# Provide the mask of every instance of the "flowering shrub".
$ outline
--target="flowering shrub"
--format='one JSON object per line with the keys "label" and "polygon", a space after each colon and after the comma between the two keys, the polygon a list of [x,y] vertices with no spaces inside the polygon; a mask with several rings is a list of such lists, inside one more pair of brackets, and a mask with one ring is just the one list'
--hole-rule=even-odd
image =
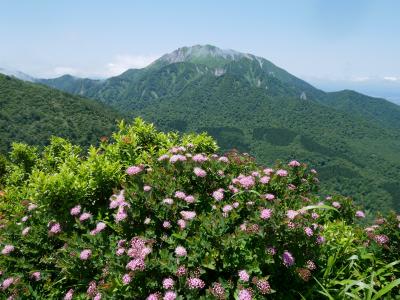
{"label": "flowering shrub", "polygon": [[[79,155],[80,150],[59,139],[45,150],[43,159],[37,158],[30,168],[28,178],[20,191],[16,191],[17,184],[10,183],[5,196],[17,200],[20,206],[2,225],[1,238],[0,280],[3,294],[12,298],[75,299],[261,299],[269,296],[279,299],[296,298],[301,294],[317,298],[321,296],[315,278],[322,278],[334,248],[331,227],[341,223],[349,233],[359,236],[351,241],[359,246],[367,242],[369,236],[353,224],[358,214],[350,199],[338,196],[322,200],[316,192],[318,182],[315,171],[296,161],[267,168],[258,166],[251,157],[233,152],[223,156],[217,156],[215,143],[205,135],[180,137],[174,134],[162,134],[137,119],[133,126],[121,125],[120,131],[114,135],[115,143],[104,142],[99,148],[91,148],[86,159]],[[382,227],[382,231],[372,237],[378,248],[372,250],[389,259],[396,259],[390,252],[392,233],[396,228]],[[354,253],[353,249],[343,250],[342,254]],[[322,284],[328,285],[329,277]]]}

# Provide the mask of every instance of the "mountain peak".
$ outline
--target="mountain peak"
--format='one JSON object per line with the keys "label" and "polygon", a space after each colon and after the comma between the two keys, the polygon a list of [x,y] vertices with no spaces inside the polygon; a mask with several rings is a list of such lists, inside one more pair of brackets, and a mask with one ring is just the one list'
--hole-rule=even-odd
{"label": "mountain peak", "polygon": [[0,73],[5,75],[14,77],[18,79],[30,82],[34,82],[35,80],[34,78],[29,75],[26,74],[20,71],[16,70],[1,68],[0,66]]}
{"label": "mountain peak", "polygon": [[171,63],[184,62],[203,63],[207,65],[215,66],[227,61],[231,61],[240,59],[245,57],[251,59],[255,58],[253,55],[242,53],[234,50],[228,49],[222,49],[212,45],[207,44],[205,45],[196,45],[189,47],[182,47],[177,49],[170,53],[166,54],[155,62],[166,64],[164,63],[170,64]]}

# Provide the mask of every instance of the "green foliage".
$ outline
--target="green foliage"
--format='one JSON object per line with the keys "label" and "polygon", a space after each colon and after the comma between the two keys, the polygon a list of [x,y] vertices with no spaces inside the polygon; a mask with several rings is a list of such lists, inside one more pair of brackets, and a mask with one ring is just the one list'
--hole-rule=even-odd
{"label": "green foliage", "polygon": [[[350,198],[337,195],[323,199],[317,194],[318,184],[316,171],[294,161],[287,165],[278,162],[273,169],[259,166],[251,156],[233,151],[222,157],[216,154],[217,146],[211,136],[157,132],[152,125],[136,119],[131,126],[122,121],[110,140],[103,139],[98,147],[91,146],[85,155],[81,148],[61,138],[53,138],[43,151],[17,143],[11,154],[8,178],[17,178],[23,173],[24,180],[7,179],[1,199],[1,203],[0,254],[2,297],[12,296],[16,299],[61,299],[72,288],[75,299],[94,298],[97,293],[106,299],[145,299],[153,292],[159,300],[169,289],[180,295],[175,299],[234,299],[251,290],[252,299],[297,299],[301,297],[308,299],[392,299],[399,294],[400,279],[398,246],[400,217],[395,214],[378,218],[375,225],[365,228],[355,217],[357,209]],[[165,278],[173,279],[173,286],[165,287]],[[194,277],[200,286],[192,287]],[[7,286],[9,277],[14,281]],[[84,220],[84,213],[91,213]]]}

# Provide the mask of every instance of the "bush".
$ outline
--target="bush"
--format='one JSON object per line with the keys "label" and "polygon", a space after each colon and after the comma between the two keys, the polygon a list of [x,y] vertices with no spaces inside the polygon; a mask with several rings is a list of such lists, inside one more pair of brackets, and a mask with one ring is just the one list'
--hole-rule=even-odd
{"label": "bush", "polygon": [[[286,299],[333,297],[345,295],[338,282],[337,273],[344,279],[356,280],[360,267],[369,270],[368,277],[383,263],[393,261],[399,255],[391,252],[398,242],[387,241],[374,246],[368,246],[368,236],[355,219],[364,215],[361,211],[357,212],[350,199],[338,196],[321,199],[316,192],[318,183],[316,172],[295,161],[285,165],[279,164],[272,168],[260,168],[250,156],[232,152],[224,156],[216,155],[216,143],[206,135],[186,135],[182,137],[174,133],[165,134],[157,132],[152,126],[137,119],[132,126],[122,123],[112,142],[104,140],[98,148],[90,148],[87,156],[81,156],[81,149],[55,137],[41,155],[37,157],[23,186],[10,182],[5,191],[6,203],[20,203],[18,210],[8,207],[8,217],[2,226],[0,266],[3,294],[16,298],[63,299],[101,299],[260,299],[267,297]],[[395,283],[399,275],[395,262],[392,268],[385,269],[384,280],[393,279]],[[396,228],[384,224],[381,228],[392,239]],[[396,283],[377,295],[389,295],[396,292]],[[359,255],[363,261],[354,268],[354,255]],[[354,294],[365,295],[363,290],[351,290]],[[369,256],[361,256],[362,251],[369,251]],[[379,261],[369,258],[379,254]],[[390,224],[398,222],[392,217]]]}

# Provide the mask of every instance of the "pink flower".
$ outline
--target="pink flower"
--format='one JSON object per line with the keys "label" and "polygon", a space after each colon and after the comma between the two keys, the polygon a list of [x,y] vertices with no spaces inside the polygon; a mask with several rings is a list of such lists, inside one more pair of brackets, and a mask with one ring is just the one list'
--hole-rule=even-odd
{"label": "pink flower", "polygon": [[316,240],[316,243],[319,244],[323,244],[325,242],[325,238],[322,236],[318,236]]}
{"label": "pink flower", "polygon": [[151,191],[152,187],[148,185],[145,185],[143,188],[144,191],[147,192]]}
{"label": "pink flower", "polygon": [[289,174],[288,173],[286,170],[280,169],[276,171],[276,174],[281,177],[285,177]]}
{"label": "pink flower", "polygon": [[185,199],[186,195],[184,192],[180,191],[176,191],[175,193],[175,197],[183,200]]}
{"label": "pink flower", "polygon": [[193,156],[192,159],[195,162],[202,163],[208,160],[208,158],[201,154],[197,154]]}
{"label": "pink flower", "polygon": [[260,214],[261,219],[264,219],[265,220],[270,218],[272,214],[272,210],[270,209],[263,209]]}
{"label": "pink flower", "polygon": [[81,206],[79,205],[78,205],[74,207],[70,210],[70,214],[73,216],[76,216],[80,214],[81,210]]}
{"label": "pink flower", "polygon": [[69,289],[67,293],[65,295],[63,299],[66,300],[72,300],[74,292],[74,291],[73,289]]}
{"label": "pink flower", "polygon": [[89,284],[87,291],[88,296],[93,297],[94,297],[97,291],[97,285],[95,281],[91,281]]}
{"label": "pink flower", "polygon": [[260,293],[264,295],[269,293],[271,292],[271,288],[269,282],[265,279],[261,279],[257,281],[256,285]]}
{"label": "pink flower", "polygon": [[176,247],[175,252],[176,256],[181,257],[183,257],[187,255],[187,252],[185,248],[181,246],[177,246],[179,247]]}
{"label": "pink flower", "polygon": [[332,206],[338,209],[341,207],[340,203],[336,201],[332,203]]}
{"label": "pink flower", "polygon": [[174,203],[173,199],[169,198],[167,198],[163,200],[163,203],[168,205],[172,205]]}
{"label": "pink flower", "polygon": [[314,212],[311,214],[312,219],[316,219],[319,218],[319,214],[318,214]]}
{"label": "pink flower", "polygon": [[126,285],[130,283],[132,279],[130,275],[128,274],[124,274],[122,278],[122,281],[124,285]]}
{"label": "pink flower", "polygon": [[298,161],[294,160],[290,161],[288,164],[288,166],[293,167],[299,167],[300,165],[300,163]]}
{"label": "pink flower", "polygon": [[275,199],[275,196],[272,194],[266,193],[268,194],[264,194],[266,195],[264,196],[267,200],[271,201]]}
{"label": "pink flower", "polygon": [[93,299],[94,300],[101,300],[102,299],[102,295],[99,293],[97,293]]}
{"label": "pink flower", "polygon": [[97,223],[96,228],[90,232],[91,235],[95,235],[97,234],[106,228],[106,224],[102,222],[98,222],[100,223]]}
{"label": "pink flower", "polygon": [[381,245],[386,244],[389,242],[389,237],[387,235],[381,234],[380,235],[376,235],[374,238],[374,239],[377,243]]}
{"label": "pink flower", "polygon": [[308,260],[306,264],[307,269],[309,269],[311,271],[316,269],[316,266],[314,262],[310,260]]}
{"label": "pink flower", "polygon": [[248,189],[252,187],[253,185],[254,187],[255,182],[253,177],[251,176],[245,176],[240,179],[239,180],[239,184],[246,189]]}
{"label": "pink flower", "polygon": [[30,211],[35,210],[38,206],[35,204],[31,203],[28,207],[28,211]]}
{"label": "pink flower", "polygon": [[35,281],[39,281],[41,278],[41,273],[37,271],[35,273],[34,271],[31,275],[31,278]]}
{"label": "pink flower", "polygon": [[239,300],[252,300],[252,294],[251,290],[247,289],[241,289],[238,294],[238,296]]}
{"label": "pink flower", "polygon": [[270,175],[275,171],[271,168],[267,168],[262,171],[267,175]]}
{"label": "pink flower", "polygon": [[191,220],[196,217],[196,212],[192,211],[181,211],[180,213],[184,220]]}
{"label": "pink flower", "polygon": [[309,237],[313,236],[313,230],[309,227],[305,227],[304,230],[305,234]]}
{"label": "pink flower", "polygon": [[162,283],[165,290],[166,289],[171,289],[173,288],[175,283],[173,279],[171,278],[165,278]]}
{"label": "pink flower", "polygon": [[268,176],[265,176],[261,177],[259,181],[260,181],[260,183],[264,184],[268,184],[270,180],[270,177]]}
{"label": "pink flower", "polygon": [[126,265],[127,270],[128,269],[134,271],[139,270],[143,271],[144,270],[146,266],[144,260],[141,258],[136,258],[132,260]]}
{"label": "pink flower", "polygon": [[355,216],[358,218],[365,218],[365,213],[364,212],[359,210],[360,211],[356,211]]}
{"label": "pink flower", "polygon": [[24,216],[21,220],[22,222],[26,222],[29,218],[29,216]]}
{"label": "pink flower", "polygon": [[86,250],[81,251],[80,255],[80,259],[83,260],[87,260],[91,257],[92,253],[93,252],[89,249],[84,249]]}
{"label": "pink flower", "polygon": [[224,163],[228,163],[229,161],[229,159],[227,157],[223,156],[222,156],[217,160]]}
{"label": "pink flower", "polygon": [[150,294],[146,299],[147,300],[160,300],[160,294],[158,293],[152,293],[154,294]]}
{"label": "pink flower", "polygon": [[268,254],[272,255],[272,256],[276,254],[276,248],[271,246],[272,247],[269,247],[266,249]]}
{"label": "pink flower", "polygon": [[25,236],[28,234],[31,228],[32,227],[27,227],[22,230],[22,235]]}
{"label": "pink flower", "polygon": [[176,276],[181,277],[185,275],[186,274],[186,270],[185,266],[179,266],[176,272]]}
{"label": "pink flower", "polygon": [[49,232],[52,234],[57,234],[61,232],[61,225],[58,223],[54,223],[56,224],[51,225]]}
{"label": "pink flower", "polygon": [[240,202],[235,202],[231,205],[235,208],[238,208],[240,204],[238,203]]}
{"label": "pink flower", "polygon": [[207,175],[206,171],[205,171],[202,169],[198,167],[195,167],[194,170],[195,175],[198,177],[205,177]]}
{"label": "pink flower", "polygon": [[125,252],[125,248],[120,247],[120,249],[119,247],[116,251],[116,255],[118,256],[122,256]]}
{"label": "pink flower", "polygon": [[84,221],[85,221],[91,218],[93,216],[89,213],[82,213],[79,219],[79,221],[83,222]]}
{"label": "pink flower", "polygon": [[290,252],[286,251],[285,250],[282,256],[283,262],[283,264],[287,267],[294,265],[295,261],[294,257],[293,256]]}
{"label": "pink flower", "polygon": [[163,154],[165,155],[161,155],[158,159],[158,161],[162,161],[167,160],[169,159],[169,155],[167,154]]}
{"label": "pink flower", "polygon": [[233,207],[232,206],[228,204],[229,205],[225,205],[222,209],[223,212],[226,213],[227,213],[233,210]]}
{"label": "pink flower", "polygon": [[5,290],[13,284],[15,280],[14,279],[13,277],[8,277],[10,278],[5,279],[1,285],[3,291],[4,290]]}
{"label": "pink flower", "polygon": [[199,278],[191,277],[187,279],[187,284],[190,290],[191,289],[202,289],[206,286],[205,285],[204,281]]}
{"label": "pink flower", "polygon": [[293,210],[288,210],[287,213],[287,217],[292,220],[293,219],[299,214],[297,211]]}
{"label": "pink flower", "polygon": [[173,155],[170,159],[169,161],[173,164],[179,161],[181,161],[182,162],[187,160],[187,159],[184,155],[178,154],[177,155]]}
{"label": "pink flower", "polygon": [[311,169],[310,172],[314,174],[317,174],[317,171],[315,169]]}
{"label": "pink flower", "polygon": [[189,195],[184,198],[185,202],[189,203],[188,204],[196,202],[195,201],[195,200],[194,196],[190,195]]}
{"label": "pink flower", "polygon": [[173,291],[167,291],[164,296],[163,299],[164,300],[175,300],[177,298],[177,294]]}
{"label": "pink flower", "polygon": [[167,229],[171,228],[171,223],[168,221],[164,221],[162,226]]}
{"label": "pink flower", "polygon": [[143,171],[143,168],[140,166],[131,166],[126,169],[126,174],[130,176],[135,175]]}
{"label": "pink flower", "polygon": [[245,282],[248,282],[250,278],[250,276],[247,272],[246,270],[240,270],[238,273],[239,279]]}
{"label": "pink flower", "polygon": [[217,201],[221,201],[224,197],[223,191],[219,190],[215,191],[213,193],[213,198]]}
{"label": "pink flower", "polygon": [[182,219],[179,219],[177,222],[177,223],[181,230],[182,229],[186,228],[186,221]]}

